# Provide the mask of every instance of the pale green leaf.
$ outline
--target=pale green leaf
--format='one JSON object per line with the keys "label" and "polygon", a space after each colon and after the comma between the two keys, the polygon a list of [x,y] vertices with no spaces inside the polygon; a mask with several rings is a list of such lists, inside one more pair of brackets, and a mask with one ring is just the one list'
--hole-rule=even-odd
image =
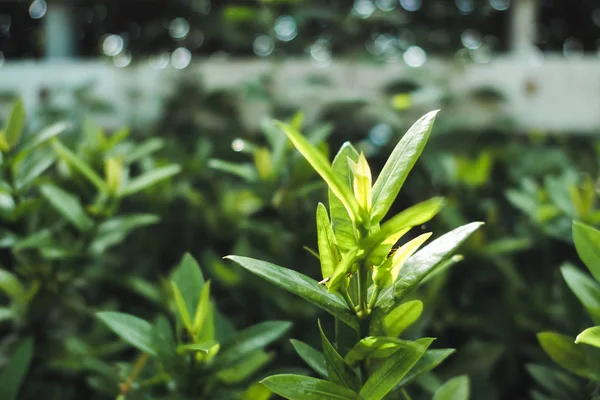
{"label": "pale green leaf", "polygon": [[423,310],[423,303],[419,300],[413,300],[400,305],[387,314],[384,318],[384,323],[386,334],[392,337],[397,337],[406,329],[418,320]]}
{"label": "pale green leaf", "polygon": [[555,363],[580,376],[599,382],[600,380],[600,359],[597,357],[600,353],[589,351],[595,348],[584,345],[577,345],[571,337],[553,332],[542,332],[537,335],[540,344],[544,350]]}
{"label": "pale green leaf", "polygon": [[586,329],[577,336],[575,340],[575,344],[581,343],[589,345],[600,348],[600,326],[595,326]]}
{"label": "pale green leaf", "polygon": [[573,238],[578,255],[590,271],[596,280],[600,282],[600,231],[592,227],[577,221],[573,222]]}
{"label": "pale green leaf", "polygon": [[600,324],[600,284],[587,274],[575,267],[569,264],[561,266],[561,272],[566,283],[583,305],[595,324]]}
{"label": "pale green leaf", "polygon": [[286,399],[293,400],[357,400],[357,394],[352,390],[331,382],[315,378],[305,376],[289,374],[280,374],[271,376],[262,380],[261,383],[268,387],[270,390]]}
{"label": "pale green leaf", "polygon": [[79,200],[74,196],[58,187],[51,184],[45,184],[40,187],[40,191],[42,194],[48,201],[64,218],[81,231],[87,231],[92,228],[94,224],[92,220],[89,218]]}
{"label": "pale green leaf", "polygon": [[25,111],[24,106],[22,100],[18,99],[14,104],[5,129],[5,134],[6,140],[11,149],[13,147],[18,143],[22,133],[25,122]]}
{"label": "pale green leaf", "polygon": [[325,206],[321,203],[319,203],[317,209],[316,220],[318,239],[318,248],[322,274],[324,279],[330,277],[333,273],[335,268],[339,262],[339,257],[335,238]]}
{"label": "pale green leaf", "polygon": [[156,357],[157,353],[153,346],[154,339],[153,336],[153,328],[151,324],[144,320],[128,314],[116,312],[99,312],[95,315],[102,321],[116,334],[122,339],[139,350]]}
{"label": "pale green leaf", "polygon": [[166,166],[157,168],[145,173],[142,175],[130,180],[124,188],[119,194],[122,198],[139,192],[157,184],[157,183],[167,179],[177,174],[181,171],[181,167],[178,165],[168,165]]}
{"label": "pale green leaf", "polygon": [[445,383],[436,391],[434,395],[433,400],[469,400],[470,396],[470,388],[469,377],[466,375],[462,375],[451,379]]}
{"label": "pale green leaf", "polygon": [[194,315],[196,310],[204,284],[204,278],[201,270],[195,258],[187,252],[183,257],[178,265],[171,274],[170,280],[176,284],[180,292],[189,315]]}
{"label": "pale green leaf", "polygon": [[52,146],[61,159],[80,172],[84,176],[102,192],[108,192],[108,187],[102,178],[84,161],[64,145],[57,139],[52,139]]}

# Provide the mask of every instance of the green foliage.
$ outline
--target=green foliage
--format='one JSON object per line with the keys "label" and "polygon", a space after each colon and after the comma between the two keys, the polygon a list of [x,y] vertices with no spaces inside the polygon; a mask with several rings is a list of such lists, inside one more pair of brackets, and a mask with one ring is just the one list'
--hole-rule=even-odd
{"label": "green foliage", "polygon": [[[409,375],[413,370],[425,373],[441,362],[450,352],[434,356],[419,365],[433,339],[426,338],[413,341],[395,339],[399,334],[416,320],[422,311],[422,302],[410,302],[402,305],[406,295],[450,255],[481,224],[475,223],[464,226],[438,239],[410,258],[430,234],[422,235],[403,246],[394,253],[389,254],[394,245],[410,228],[427,222],[439,212],[444,203],[443,199],[435,198],[408,208],[379,225],[383,216],[390,208],[410,170],[423,149],[429,135],[435,113],[430,113],[414,125],[400,142],[390,157],[378,181],[371,191],[370,168],[362,153],[356,162],[348,158],[349,169],[341,168],[339,157],[355,155],[350,144],[345,144],[332,166],[319,151],[291,125],[278,124],[291,141],[329,186],[331,222],[323,203],[317,206],[317,229],[319,256],[323,281],[318,283],[305,275],[264,261],[238,256],[227,257],[251,272],[289,291],[320,307],[355,331],[358,339],[347,354],[341,353],[340,341],[335,348],[320,326],[327,381],[317,380],[298,375],[275,375],[262,382],[277,394],[291,399],[346,398],[382,399],[399,386],[407,376],[406,384],[418,377],[418,373]],[[323,376],[321,355],[314,349],[296,344],[296,349],[303,359]],[[390,333],[394,336],[366,336],[366,329],[369,325],[382,328],[372,328],[384,335]],[[341,238],[342,246],[337,243],[337,237]],[[414,261],[411,267],[406,262]]]}

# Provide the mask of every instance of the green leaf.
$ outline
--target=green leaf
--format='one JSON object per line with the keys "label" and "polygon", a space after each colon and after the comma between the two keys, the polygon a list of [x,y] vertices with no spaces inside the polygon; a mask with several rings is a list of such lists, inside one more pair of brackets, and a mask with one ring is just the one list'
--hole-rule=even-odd
{"label": "green leaf", "polygon": [[51,184],[45,184],[40,187],[40,191],[42,194],[48,201],[64,218],[81,231],[87,231],[93,227],[94,223],[87,215],[82,205],[76,197],[58,187]]}
{"label": "green leaf", "polygon": [[561,267],[561,272],[566,283],[572,291],[581,302],[592,319],[596,324],[600,324],[600,284],[588,275],[572,265],[566,264]]}
{"label": "green leaf", "polygon": [[600,326],[594,326],[586,329],[577,336],[575,340],[576,344],[582,343],[596,347],[600,348]]}
{"label": "green leaf", "polygon": [[156,184],[177,174],[181,171],[181,167],[178,165],[170,165],[154,169],[144,174],[129,181],[123,190],[118,194],[122,197],[126,197],[146,189]]}
{"label": "green leaf", "polygon": [[357,400],[357,394],[352,390],[328,381],[305,376],[289,374],[280,374],[271,376],[262,380],[261,383],[268,387],[273,392],[289,400]]}
{"label": "green leaf", "polygon": [[52,145],[57,154],[66,162],[81,173],[83,175],[102,192],[108,192],[108,187],[102,178],[84,161],[64,145],[57,139],[52,139]]}
{"label": "green leaf", "polygon": [[[354,232],[354,225],[344,205],[332,191],[328,188],[329,209],[331,216],[331,223],[339,249],[343,254],[356,245],[356,238]],[[349,192],[351,190],[353,178],[350,168],[349,161],[357,162],[359,158],[359,154],[349,142],[345,142],[339,150],[332,163],[332,167],[335,174],[343,185],[346,185]]]}
{"label": "green leaf", "polygon": [[396,306],[410,291],[418,286],[424,278],[437,268],[441,264],[473,233],[484,224],[481,222],[475,222],[461,226],[433,241],[423,248],[410,258],[401,270],[398,280],[392,286],[387,288],[382,291],[376,305],[386,311]]}
{"label": "green leaf", "polygon": [[394,353],[380,365],[365,383],[360,392],[361,398],[372,400],[380,400],[396,386],[418,361],[424,354],[426,350],[433,341],[433,339],[425,338],[414,342],[410,347]]}
{"label": "green leaf", "polygon": [[405,343],[409,343],[409,346],[412,346],[412,342],[403,341],[392,337],[380,337],[370,336],[361,339],[359,342],[354,345],[346,355],[344,359],[346,363],[352,367],[356,367],[360,362],[369,357],[376,358],[386,358],[388,357],[402,347]]}
{"label": "green leaf", "polygon": [[176,283],[172,281],[171,284],[173,294],[178,313],[178,317],[183,323],[185,327],[188,331],[191,336],[193,336],[193,328],[191,320],[190,313],[186,305],[182,295]]}
{"label": "green leaf", "polygon": [[360,219],[358,204],[352,192],[338,177],[334,172],[332,167],[324,155],[309,142],[297,131],[290,126],[277,121],[277,126],[285,132],[296,148],[306,159],[320,176],[324,179],[330,189],[334,194],[343,204],[350,216],[354,219]]}
{"label": "green leaf", "polygon": [[40,177],[56,160],[56,156],[54,153],[45,151],[37,151],[32,153],[27,157],[25,157],[22,162],[13,165],[13,175],[15,188],[20,191],[32,184],[36,178]]}
{"label": "green leaf", "polygon": [[14,301],[21,302],[25,301],[26,295],[26,290],[16,275],[4,269],[0,269],[0,290],[7,294],[10,299]]}
{"label": "green leaf", "polygon": [[106,220],[99,225],[97,232],[90,247],[93,253],[100,254],[109,248],[120,243],[135,229],[150,225],[159,222],[159,216],[151,214],[133,214],[131,215],[124,215]]}
{"label": "green leaf", "polygon": [[217,159],[211,159],[208,163],[209,167],[218,171],[225,172],[239,177],[249,182],[257,182],[259,177],[255,167],[248,163],[235,163]]}
{"label": "green leaf", "polygon": [[325,357],[322,353],[315,349],[311,346],[303,342],[294,339],[290,339],[291,343],[298,354],[312,369],[326,379],[328,376],[327,367]]}
{"label": "green leaf", "polygon": [[420,376],[432,370],[444,361],[448,357],[456,351],[453,349],[436,349],[432,350],[427,350],[423,356],[400,382],[396,388],[404,387]]}
{"label": "green leaf", "polygon": [[210,315],[210,279],[202,288],[199,299],[198,304],[196,308],[195,315],[193,323],[193,329],[194,335],[198,335],[202,330],[205,325],[205,323]]}
{"label": "green leaf", "polygon": [[551,394],[553,399],[564,399],[571,400],[573,393],[583,393],[582,381],[577,377],[561,369],[560,370],[537,364],[527,364],[526,366],[527,370],[534,380],[543,388]]}
{"label": "green leaf", "polygon": [[592,227],[577,221],[573,222],[573,237],[578,255],[590,271],[596,280],[600,282],[600,231]]}
{"label": "green leaf", "polygon": [[164,147],[165,141],[160,138],[151,138],[142,143],[135,146],[132,151],[126,154],[124,160],[125,164],[130,164],[135,162],[159,150]]}
{"label": "green leaf", "polygon": [[19,152],[18,157],[20,159],[24,158],[31,150],[45,143],[49,140],[59,135],[64,131],[70,127],[70,124],[66,122],[59,122],[49,126],[45,128],[37,135],[26,144],[23,146],[23,150]]}
{"label": "green leaf", "polygon": [[406,329],[411,325],[418,320],[423,310],[423,303],[419,300],[414,300],[401,304],[384,317],[384,323],[387,336],[393,337],[397,337]]}
{"label": "green leaf", "polygon": [[263,367],[274,359],[274,354],[265,352],[261,349],[254,352],[245,357],[241,360],[229,367],[221,370],[217,374],[219,380],[228,384],[238,383],[247,379]]}
{"label": "green leaf", "polygon": [[396,146],[387,161],[378,177],[373,187],[372,194],[372,202],[373,206],[371,214],[371,220],[372,224],[379,223],[389,211],[410,171],[413,167],[421,154],[429,137],[438,110],[428,113],[419,119],[407,132]]}
{"label": "green leaf", "polygon": [[580,376],[596,381],[600,381],[600,361],[597,357],[599,353],[589,351],[595,348],[584,345],[578,345],[574,343],[573,339],[568,336],[552,332],[542,332],[537,335],[540,344],[544,350],[555,363]]}
{"label": "green leaf", "polygon": [[182,344],[177,347],[178,352],[188,351],[191,352],[198,352],[207,353],[212,350],[215,346],[219,346],[218,342],[214,340],[209,340],[209,341],[198,343]]}
{"label": "green leaf", "polygon": [[435,216],[442,208],[445,202],[444,198],[440,197],[436,197],[417,204],[406,209],[391,218],[382,225],[380,230],[362,240],[361,247],[372,250],[391,236],[397,236],[397,233],[406,229],[425,223]]}
{"label": "green leaf", "polygon": [[256,382],[251,385],[244,391],[242,395],[241,400],[268,400],[272,397],[272,393],[270,389],[259,382]]}
{"label": "green leaf", "polygon": [[22,100],[18,99],[14,104],[6,127],[5,132],[5,136],[9,146],[11,148],[18,144],[24,126],[25,120],[25,111],[24,106]]}
{"label": "green leaf", "polygon": [[201,269],[192,254],[186,253],[178,265],[174,270],[171,276],[170,280],[175,283],[180,292],[189,315],[194,315],[196,312],[196,307],[199,303],[200,297],[204,284],[204,278]]}
{"label": "green leaf", "polygon": [[97,312],[96,316],[102,321],[116,334],[122,339],[139,350],[154,356],[158,354],[153,346],[153,328],[151,324],[144,320],[128,314],[117,312]]}
{"label": "green leaf", "polygon": [[470,388],[469,377],[466,375],[462,375],[451,379],[445,383],[436,391],[432,400],[469,400],[470,394]]}
{"label": "green leaf", "polygon": [[275,265],[267,262],[246,257],[234,256],[228,256],[224,258],[232,260],[251,272],[280,287],[303,298],[313,304],[323,309],[353,328],[358,329],[358,322],[355,316],[350,311],[344,301],[338,295],[329,293],[314,280],[298,272]]}
{"label": "green leaf", "polygon": [[0,373],[0,397],[4,400],[16,400],[20,389],[29,369],[34,350],[34,343],[31,338],[27,338],[20,343],[13,354],[5,365]]}
{"label": "green leaf", "polygon": [[344,360],[329,341],[324,333],[319,320],[318,326],[321,334],[323,351],[327,366],[328,376],[331,381],[342,385],[356,391],[360,390],[361,384],[356,374]]}
{"label": "green leaf", "polygon": [[322,275],[324,279],[332,276],[335,268],[339,262],[339,256],[334,234],[329,219],[325,206],[321,203],[319,203],[317,209],[316,220],[318,239],[318,246]]}
{"label": "green leaf", "polygon": [[171,323],[169,321],[165,316],[161,315],[156,320],[153,325],[152,336],[152,343],[151,347],[156,350],[156,352],[161,361],[168,364],[167,368],[177,362],[176,361],[176,344]]}
{"label": "green leaf", "polygon": [[217,361],[220,368],[229,366],[253,352],[260,349],[281,337],[291,326],[291,322],[279,321],[269,321],[255,325],[240,332],[226,342],[222,346],[222,350]]}

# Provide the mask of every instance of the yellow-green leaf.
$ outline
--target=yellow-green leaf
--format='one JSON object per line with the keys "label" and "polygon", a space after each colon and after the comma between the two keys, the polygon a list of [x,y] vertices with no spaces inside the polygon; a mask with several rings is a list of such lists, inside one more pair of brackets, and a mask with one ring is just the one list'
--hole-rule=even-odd
{"label": "yellow-green leaf", "polygon": [[586,329],[577,336],[575,340],[575,344],[582,343],[587,344],[596,347],[600,348],[600,326],[594,326]]}
{"label": "yellow-green leaf", "polygon": [[339,256],[337,248],[336,241],[325,206],[321,203],[319,203],[317,208],[316,219],[318,239],[318,244],[319,258],[321,266],[322,275],[324,279],[332,276],[335,268],[339,262]]}

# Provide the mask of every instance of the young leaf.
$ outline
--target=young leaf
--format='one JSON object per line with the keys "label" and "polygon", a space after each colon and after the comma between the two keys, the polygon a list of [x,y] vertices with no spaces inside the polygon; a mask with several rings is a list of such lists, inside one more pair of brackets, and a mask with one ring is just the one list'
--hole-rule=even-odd
{"label": "young leaf", "polygon": [[[376,285],[382,287],[390,286],[398,277],[400,270],[406,262],[431,235],[431,233],[425,233],[413,239],[402,246],[391,256],[388,259],[382,266],[374,269],[373,280]],[[389,272],[389,274],[384,275],[384,279],[379,278],[381,272]]]}
{"label": "young leaf", "polygon": [[130,180],[123,190],[118,194],[122,197],[126,197],[141,191],[175,175],[181,171],[181,167],[178,165],[168,165],[150,171],[140,176]]}
{"label": "young leaf", "polygon": [[362,247],[372,250],[388,238],[392,236],[397,236],[398,232],[425,223],[435,216],[443,207],[445,200],[441,197],[437,197],[422,202],[408,208],[397,214],[382,225],[380,230],[370,235],[362,241]]}
{"label": "young leaf", "polygon": [[86,163],[57,139],[52,139],[52,145],[57,154],[66,162],[81,173],[83,175],[102,192],[108,192],[108,188],[103,179]]}
{"label": "young leaf", "polygon": [[289,400],[357,400],[357,394],[352,390],[331,382],[315,378],[305,376],[289,374],[280,374],[271,376],[262,380],[261,383],[277,394]]}
{"label": "young leaf", "polygon": [[[352,367],[356,367],[362,361],[368,357],[379,358],[387,358],[403,346],[405,341],[389,337],[379,337],[369,336],[362,339],[351,348],[344,358],[345,362]],[[411,346],[412,346],[412,342],[406,342]]]}
{"label": "young leaf", "polygon": [[371,214],[371,220],[372,224],[379,223],[387,213],[398,194],[407,176],[421,154],[429,137],[438,110],[429,113],[420,118],[408,131],[397,144],[374,184],[372,192],[372,198],[373,208]]}
{"label": "young leaf", "polygon": [[216,346],[221,345],[217,341],[213,340],[209,340],[209,341],[197,343],[182,344],[177,347],[178,352],[182,352],[186,351],[193,352],[198,352],[207,353],[212,350]]}
{"label": "young leaf", "polygon": [[401,304],[384,317],[384,323],[387,336],[393,337],[397,337],[408,327],[418,320],[423,310],[423,303],[419,300],[414,300]]}
{"label": "young leaf", "polygon": [[337,265],[331,278],[327,283],[329,293],[334,293],[346,288],[347,286],[347,275],[352,269],[355,264],[359,254],[360,249],[355,248],[344,255],[340,263]]}
{"label": "young leaf", "polygon": [[577,336],[575,340],[575,344],[582,343],[596,347],[600,348],[600,326],[595,326],[586,329]]}
{"label": "young leaf", "polygon": [[328,161],[322,153],[318,150],[297,131],[290,126],[279,122],[277,126],[285,132],[296,148],[306,159],[320,176],[324,179],[330,189],[334,194],[343,204],[351,217],[355,220],[360,219],[358,203],[349,189],[336,175]]}
{"label": "young leaf", "polygon": [[469,379],[467,375],[462,375],[451,379],[445,383],[436,391],[434,395],[433,400],[469,400],[470,394],[470,388]]}
{"label": "young leaf", "polygon": [[600,231],[592,227],[577,221],[573,222],[573,238],[578,255],[590,271],[596,280],[600,282]]}
{"label": "young leaf", "polygon": [[201,270],[195,258],[187,252],[183,257],[178,265],[172,273],[170,280],[175,283],[179,290],[186,306],[189,315],[195,314],[196,307],[198,304],[204,284],[204,278]]}
{"label": "young leaf", "polygon": [[193,329],[194,335],[198,335],[202,330],[204,326],[205,322],[209,316],[210,310],[210,279],[203,287],[200,296],[199,301],[197,306],[193,323]]}
{"label": "young leaf", "polygon": [[[333,192],[328,189],[329,209],[331,216],[331,223],[339,249],[343,254],[356,245],[356,240],[354,232],[354,228],[352,220],[343,204]],[[352,175],[349,164],[349,161],[357,162],[359,157],[358,153],[349,142],[345,142],[333,160],[332,167],[335,174],[343,185],[347,185],[349,191],[352,184]]]}
{"label": "young leaf", "polygon": [[357,375],[344,360],[329,341],[323,331],[319,320],[318,326],[321,334],[323,351],[327,366],[328,376],[331,381],[342,385],[356,391],[360,390],[361,384]]}
{"label": "young leaf", "polygon": [[355,198],[357,200],[362,211],[366,212],[366,218],[370,214],[371,208],[371,187],[372,177],[369,165],[363,153],[361,153],[358,162],[349,161],[353,174],[353,186]]}
{"label": "young leaf", "polygon": [[566,264],[561,267],[561,272],[565,281],[571,290],[581,302],[592,319],[596,324],[600,324],[600,284],[588,275],[572,265]]}
{"label": "young leaf", "polygon": [[380,400],[396,386],[424,354],[426,350],[433,341],[433,339],[425,338],[414,342],[408,347],[402,351],[396,351],[378,367],[365,383],[359,393],[362,398],[373,400]]}
{"label": "young leaf", "polygon": [[157,353],[153,346],[154,339],[152,334],[153,329],[152,325],[146,321],[137,317],[128,314],[116,312],[97,312],[96,316],[102,321],[116,334],[122,339],[136,348],[155,357]]}
{"label": "young leaf", "polygon": [[346,304],[341,298],[334,294],[327,293],[316,281],[298,272],[288,269],[263,261],[245,257],[235,256],[228,256],[224,258],[232,260],[251,272],[280,287],[303,298],[313,304],[323,309],[339,319],[343,322],[356,329],[358,328],[358,322],[355,316],[351,313]]}
{"label": "young leaf", "polygon": [[5,134],[6,140],[10,148],[13,148],[18,143],[24,126],[25,120],[25,111],[24,106],[22,100],[18,99],[14,104],[5,130]]}
{"label": "young leaf", "polygon": [[320,352],[309,345],[303,342],[294,339],[290,339],[291,343],[298,354],[312,369],[326,379],[328,377],[327,364],[326,366],[325,356]]}
{"label": "young leaf", "polygon": [[316,219],[318,239],[318,248],[322,274],[324,279],[332,276],[335,268],[339,262],[339,256],[334,234],[325,206],[321,203],[319,203],[317,208]]}
{"label": "young leaf", "polygon": [[242,331],[227,341],[222,346],[222,350],[218,359],[218,366],[222,368],[229,366],[253,352],[260,349],[281,337],[291,326],[291,322],[277,321],[268,321],[253,326]]}
{"label": "young leaf", "polygon": [[596,381],[600,381],[600,360],[596,357],[598,353],[589,351],[595,348],[575,344],[572,338],[567,336],[552,332],[542,332],[537,335],[540,345],[553,361],[570,371],[580,376]]}
{"label": "young leaf", "polygon": [[81,204],[77,198],[63,190],[51,184],[45,184],[39,188],[41,193],[48,201],[61,215],[78,229],[81,231],[87,231],[93,227],[93,222],[87,215]]}
{"label": "young leaf", "polygon": [[31,338],[27,338],[20,343],[13,354],[5,365],[0,373],[0,397],[4,400],[16,400],[21,386],[27,374],[33,356],[34,346],[33,340]]}
{"label": "young leaf", "polygon": [[410,291],[418,286],[423,279],[433,271],[443,262],[474,232],[484,223],[481,222],[474,222],[462,226],[451,231],[430,243],[410,258],[400,272],[398,280],[390,287],[382,291],[376,305],[386,311],[392,308],[401,301]]}
{"label": "young leaf", "polygon": [[190,314],[180,291],[175,282],[171,282],[171,286],[177,309],[178,313],[178,316],[181,320],[188,331],[190,335],[193,335],[193,328],[191,320]]}

